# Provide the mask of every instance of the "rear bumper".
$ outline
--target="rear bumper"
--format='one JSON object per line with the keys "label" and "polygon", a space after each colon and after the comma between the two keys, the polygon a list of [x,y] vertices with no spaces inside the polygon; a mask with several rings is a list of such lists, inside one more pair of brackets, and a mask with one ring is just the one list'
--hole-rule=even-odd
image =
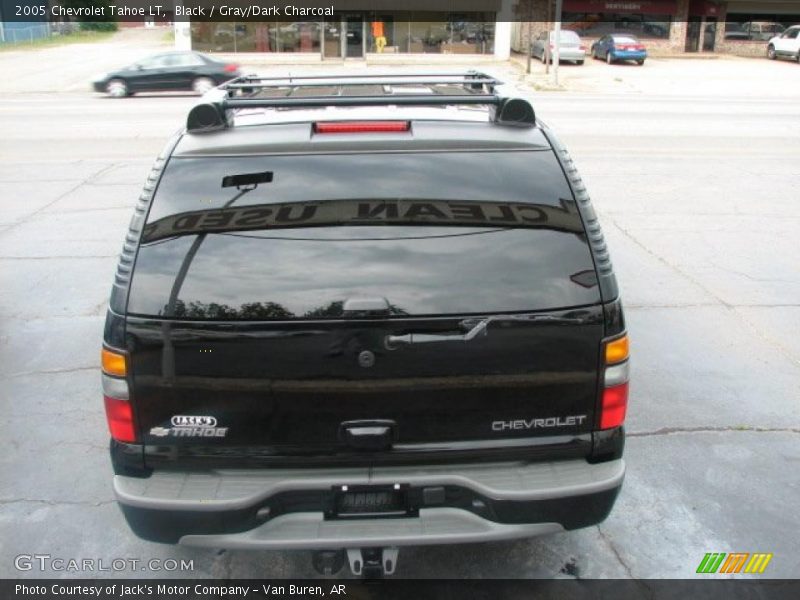
{"label": "rear bumper", "polygon": [[559,59],[563,61],[579,61],[585,59],[585,51],[581,50],[569,50],[561,49]]}
{"label": "rear bumper", "polygon": [[[613,505],[624,477],[625,465],[621,459],[595,464],[574,460],[543,463],[509,463],[304,470],[300,469],[238,470],[195,472],[156,471],[147,479],[116,475],[113,489],[129,524],[138,536],[153,541],[204,547],[239,549],[312,549],[354,547],[420,545],[501,540],[532,536],[593,525],[605,519]],[[407,486],[418,511],[411,517],[326,519],[325,512],[335,487],[365,485],[376,486],[398,484]]]}
{"label": "rear bumper", "polygon": [[613,59],[618,60],[643,60],[647,58],[647,51],[615,51],[611,53]]}

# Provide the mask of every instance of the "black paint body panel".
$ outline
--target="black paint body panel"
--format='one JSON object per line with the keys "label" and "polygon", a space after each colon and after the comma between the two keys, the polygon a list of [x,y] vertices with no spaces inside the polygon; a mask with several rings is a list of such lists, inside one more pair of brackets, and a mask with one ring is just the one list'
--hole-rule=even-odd
{"label": "black paint body panel", "polygon": [[[386,336],[417,332],[446,334],[459,331],[459,321],[475,316],[269,323],[181,322],[128,317],[125,338],[132,368],[132,384],[140,438],[148,446],[147,459],[156,463],[165,456],[196,464],[198,459],[264,461],[277,457],[343,457],[371,461],[438,450],[489,450],[509,439],[548,437],[562,449],[582,447],[576,438],[593,430],[603,325],[602,305],[547,314],[552,317],[577,319],[579,324],[516,320],[491,324],[488,335],[471,340],[386,348]],[[397,425],[393,448],[380,452],[355,452],[338,438],[340,423],[361,420],[391,420]],[[225,437],[161,437],[151,434],[152,428],[169,428],[174,415],[214,416],[218,427],[228,427]],[[359,355],[366,351],[375,355],[373,367],[360,366]],[[548,421],[537,424],[531,420],[561,418],[560,427]],[[577,415],[583,418],[565,426],[564,417]]]}

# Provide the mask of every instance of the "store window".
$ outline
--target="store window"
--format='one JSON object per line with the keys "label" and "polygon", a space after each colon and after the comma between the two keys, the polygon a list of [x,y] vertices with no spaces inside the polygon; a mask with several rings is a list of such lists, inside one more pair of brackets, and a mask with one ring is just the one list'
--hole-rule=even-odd
{"label": "store window", "polygon": [[790,15],[740,13],[728,13],[725,25],[725,39],[731,41],[766,41],[777,35],[781,34],[787,27],[800,22],[800,14]]}
{"label": "store window", "polygon": [[[397,13],[375,13],[367,13],[367,52],[386,53],[494,54],[494,13],[438,13],[431,12]],[[380,33],[384,33],[385,43],[380,41]]]}
{"label": "store window", "polygon": [[271,52],[294,53],[317,53],[321,51],[320,39],[321,23],[314,21],[302,22],[259,22],[237,23],[192,23],[192,42],[194,50],[212,52]]}
{"label": "store window", "polygon": [[588,13],[564,12],[562,19],[564,28],[575,31],[582,37],[600,37],[610,33],[628,33],[639,38],[665,39],[669,38],[671,23],[671,16],[662,14],[608,13]]}
{"label": "store window", "polygon": [[[363,14],[366,37],[364,48],[367,53],[494,54],[495,13],[474,12],[464,13],[429,12],[367,12]],[[342,57],[343,24],[339,18],[321,22],[300,22],[192,23],[192,42],[194,50],[210,52],[228,52],[322,53],[325,58]]]}

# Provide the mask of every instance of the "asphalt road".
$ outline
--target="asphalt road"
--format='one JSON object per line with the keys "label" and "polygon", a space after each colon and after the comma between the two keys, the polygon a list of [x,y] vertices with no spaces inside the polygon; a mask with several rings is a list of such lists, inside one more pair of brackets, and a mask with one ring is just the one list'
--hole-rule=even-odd
{"label": "asphalt road", "polygon": [[[633,344],[633,377],[628,422],[627,479],[612,515],[600,527],[518,542],[401,550],[397,577],[692,577],[705,552],[771,552],[775,555],[763,577],[793,577],[800,573],[800,324],[800,203],[800,104],[796,95],[736,98],[697,94],[687,85],[686,94],[536,94],[536,110],[560,135],[573,154],[601,216],[623,292]],[[119,576],[313,577],[308,552],[218,552],[161,546],[137,540],[129,531],[113,499],[98,368],[103,319],[114,268],[134,202],[153,158],[193,101],[188,95],[111,100],[79,92],[0,96],[0,416],[0,577],[75,576],[61,571],[16,571],[13,558],[21,554],[45,554],[59,558],[129,559],[174,558],[194,561],[191,574],[124,570]]]}

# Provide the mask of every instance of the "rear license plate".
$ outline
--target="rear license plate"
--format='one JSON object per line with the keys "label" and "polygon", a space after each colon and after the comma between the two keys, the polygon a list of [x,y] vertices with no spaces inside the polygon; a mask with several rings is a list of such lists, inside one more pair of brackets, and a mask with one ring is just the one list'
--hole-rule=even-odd
{"label": "rear license plate", "polygon": [[328,519],[361,518],[384,518],[418,516],[418,511],[410,502],[408,485],[398,485],[391,486],[339,486],[332,488],[329,508],[324,515]]}

